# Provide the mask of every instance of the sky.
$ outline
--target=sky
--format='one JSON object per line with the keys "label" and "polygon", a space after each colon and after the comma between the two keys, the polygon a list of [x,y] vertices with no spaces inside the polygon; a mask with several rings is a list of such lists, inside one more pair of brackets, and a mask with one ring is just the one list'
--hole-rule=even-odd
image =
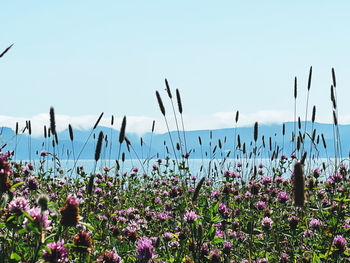
{"label": "sky", "polygon": [[239,125],[250,125],[256,121],[263,123],[293,121],[294,104],[293,95],[294,76],[298,78],[297,114],[304,119],[306,110],[307,81],[310,65],[313,69],[309,106],[309,118],[314,104],[317,110],[316,122],[332,122],[332,111],[330,99],[331,67],[336,69],[339,123],[350,123],[350,109],[347,104],[350,93],[350,21],[348,17],[350,6],[348,1],[302,0],[288,1],[181,1],[125,1],[109,0],[91,1],[87,0],[27,1],[11,0],[0,3],[0,51],[14,42],[13,48],[0,60],[0,75],[1,97],[0,126],[14,126],[17,121],[23,126],[28,119],[32,120],[34,134],[42,133],[42,125],[49,122],[48,114],[51,106],[55,108],[58,128],[62,130],[70,123],[77,128],[91,128],[101,112],[105,112],[102,124],[109,125],[112,113],[116,119],[115,128],[119,129],[122,117],[126,115],[128,120],[127,131],[141,134],[151,130],[152,121],[156,119],[156,132],[165,132],[165,125],[156,100],[155,91],[159,90],[164,102],[171,129],[175,128],[170,101],[165,90],[164,79],[168,79],[173,95],[178,88],[181,95],[186,129],[214,129],[234,126],[235,111],[240,110]]}

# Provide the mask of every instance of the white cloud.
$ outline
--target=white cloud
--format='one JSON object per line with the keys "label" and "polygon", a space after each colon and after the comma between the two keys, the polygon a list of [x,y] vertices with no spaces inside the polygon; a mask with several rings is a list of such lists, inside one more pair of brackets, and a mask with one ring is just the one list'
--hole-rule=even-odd
{"label": "white cloud", "polygon": [[[223,128],[231,128],[235,126],[235,112],[219,112],[208,115],[184,115],[185,130],[218,129]],[[257,121],[262,124],[282,123],[288,121],[293,121],[294,117],[293,112],[273,110],[264,110],[252,113],[240,113],[239,117],[238,126],[245,126],[252,125]],[[32,132],[33,136],[39,136],[43,134],[43,128],[45,124],[49,128],[49,114],[44,113],[28,117],[0,116],[0,126],[8,127],[15,129],[17,121],[19,124],[19,128],[24,129],[27,120],[31,120]],[[126,131],[130,133],[136,133],[140,135],[151,131],[153,119],[156,121],[155,130],[156,133],[165,133],[167,130],[164,119],[161,115],[156,118],[145,116],[127,116],[127,122]],[[72,116],[57,114],[55,116],[57,131],[62,131],[68,127],[68,123],[72,125],[73,129],[81,129],[85,130],[93,127],[99,116],[95,115]],[[167,116],[167,118],[170,130],[176,130],[176,126],[174,116]],[[111,117],[104,115],[99,125],[103,126],[110,127]],[[339,123],[343,124],[350,123],[350,115],[344,115],[339,118]],[[120,128],[122,117],[115,119],[113,127],[118,130]],[[333,118],[327,117],[317,119],[318,122],[322,122],[331,123]],[[177,116],[180,130],[182,129],[180,116]]]}

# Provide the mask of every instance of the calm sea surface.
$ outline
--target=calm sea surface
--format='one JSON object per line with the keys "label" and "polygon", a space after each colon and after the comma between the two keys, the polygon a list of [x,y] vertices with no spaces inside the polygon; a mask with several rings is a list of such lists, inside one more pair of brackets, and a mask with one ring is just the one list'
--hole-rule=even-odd
{"label": "calm sea surface", "polygon": [[[233,167],[236,167],[238,162],[241,162],[243,168],[241,173],[243,177],[248,177],[251,173],[254,166],[254,161],[256,166],[263,163],[263,172],[267,175],[272,175],[273,168],[280,168],[279,161],[272,161],[269,159],[246,160],[228,159],[223,162],[223,160],[195,159],[189,159],[187,164],[192,175],[199,176],[208,175],[209,169],[217,170],[219,174],[228,169],[233,170]],[[134,167],[138,168],[140,173],[146,172],[147,173],[151,171],[153,165],[158,165],[157,159],[145,160],[129,159],[124,162],[120,162],[120,173],[126,172],[130,172]],[[326,165],[327,174],[330,174],[334,169],[335,159],[319,159],[315,161],[306,161],[305,171],[310,173],[313,168],[318,168],[322,169],[323,165],[322,166],[323,161]],[[101,160],[97,163],[96,170],[97,171],[103,172],[103,168],[107,167],[111,169],[110,173],[115,173],[116,161]],[[95,168],[95,160],[79,160],[75,167],[83,166],[86,173],[89,174],[94,172]],[[74,166],[74,160],[60,160],[60,166],[63,171],[70,173]],[[167,161],[163,160],[162,161],[160,170],[173,169],[177,166],[170,160],[168,168],[164,166]],[[285,164],[284,176],[290,176],[293,165],[289,165]],[[44,168],[53,168],[53,161],[48,161],[44,164]],[[33,161],[36,169],[40,166],[39,160]],[[349,167],[349,162],[348,160],[344,162]]]}

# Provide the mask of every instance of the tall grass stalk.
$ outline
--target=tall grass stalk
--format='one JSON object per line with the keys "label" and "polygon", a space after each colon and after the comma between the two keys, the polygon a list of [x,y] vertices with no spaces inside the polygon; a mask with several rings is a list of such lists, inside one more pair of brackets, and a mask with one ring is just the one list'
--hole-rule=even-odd
{"label": "tall grass stalk", "polygon": [[159,107],[162,114],[164,118],[166,125],[168,133],[170,140],[174,155],[177,166],[181,174],[181,167],[180,167],[176,153],[176,152],[173,141],[170,131],[167,119],[166,117],[165,108],[159,93],[160,92],[156,91],[156,95]]}
{"label": "tall grass stalk", "polygon": [[305,121],[304,126],[303,141],[301,154],[303,154],[304,150],[305,137],[306,133],[307,125],[308,107],[309,101],[309,97],[311,85],[312,71],[312,67],[311,65],[309,72],[308,82],[307,89],[307,99],[306,104]]}
{"label": "tall grass stalk", "polygon": [[121,151],[121,147],[123,142],[125,138],[126,122],[126,116],[124,116],[122,122],[119,135],[119,145],[118,156],[117,160],[119,161]]}
{"label": "tall grass stalk", "polygon": [[88,142],[94,131],[96,129],[102,118],[104,113],[102,112],[97,120],[90,133],[88,137],[84,143],[81,150],[80,151],[74,163],[73,168],[71,172],[71,176],[74,170],[75,171],[76,166],[79,159]]}
{"label": "tall grass stalk", "polygon": [[[182,142],[180,134],[179,125],[178,126],[177,116],[174,105],[172,97],[172,94],[167,79],[165,79],[166,90],[169,98],[170,99],[173,111],[175,122],[177,130],[178,137],[179,141],[180,147],[181,156],[185,156],[183,154],[183,149]],[[176,94],[177,96],[177,93]]]}
{"label": "tall grass stalk", "polygon": [[109,150],[109,161],[108,166],[110,169],[111,165],[111,155],[112,151],[113,135],[113,129],[114,121],[114,117],[112,114],[111,119],[111,130],[110,135]]}

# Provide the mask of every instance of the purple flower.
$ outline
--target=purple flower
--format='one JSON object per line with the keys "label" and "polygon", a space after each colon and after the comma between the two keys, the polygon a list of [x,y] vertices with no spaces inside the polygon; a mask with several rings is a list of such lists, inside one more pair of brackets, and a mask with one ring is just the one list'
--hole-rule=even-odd
{"label": "purple flower", "polygon": [[268,263],[268,258],[260,258],[262,259],[258,259],[257,263]]}
{"label": "purple flower", "polygon": [[280,262],[285,263],[289,262],[289,260],[288,262],[289,258],[288,254],[287,254],[283,252],[281,255],[281,257]]}
{"label": "purple flower", "polygon": [[313,237],[313,231],[311,230],[305,230],[303,234],[304,239],[306,237]]}
{"label": "purple flower", "polygon": [[313,169],[312,174],[313,172],[313,176],[317,179],[319,176],[320,178],[321,172],[322,171],[318,168],[314,168],[316,169]]}
{"label": "purple flower", "polygon": [[[48,230],[52,228],[50,226],[51,220],[48,219],[48,211],[46,211],[43,213],[41,213],[41,209],[40,207],[36,207],[29,210],[28,213],[33,219],[35,224],[40,228],[42,227],[43,230]],[[28,218],[25,218],[23,224],[26,227],[29,222]]]}
{"label": "purple flower", "polygon": [[318,219],[312,218],[311,219],[309,224],[311,228],[318,228],[322,226],[322,221]]}
{"label": "purple flower", "polygon": [[257,208],[260,210],[265,210],[267,207],[265,202],[263,201],[258,201],[257,204]]}
{"label": "purple flower", "polygon": [[266,185],[272,182],[272,178],[268,176],[264,176],[262,179],[262,184]]}
{"label": "purple flower", "polygon": [[287,160],[288,159],[286,155],[282,154],[281,156],[281,160]]}
{"label": "purple flower", "polygon": [[29,189],[29,190],[33,190],[34,191],[38,189],[39,188],[39,184],[35,177],[34,176],[30,176],[27,180],[27,185]]}
{"label": "purple flower", "polygon": [[345,251],[346,246],[347,242],[343,236],[339,235],[338,235],[334,238],[333,242],[333,246],[340,251]]}
{"label": "purple flower", "polygon": [[252,194],[248,191],[246,191],[245,196],[245,198],[250,199],[252,196]]}
{"label": "purple flower", "polygon": [[223,253],[228,254],[230,254],[231,249],[233,245],[231,242],[225,241],[223,243]]}
{"label": "purple flower", "polygon": [[280,192],[277,197],[278,202],[279,202],[283,204],[287,203],[290,199],[289,195],[285,192]]}
{"label": "purple flower", "polygon": [[47,244],[47,246],[50,250],[50,252],[46,251],[48,250],[43,250],[43,259],[47,262],[53,263],[60,262],[68,262],[69,258],[68,257],[67,248],[63,246],[64,244],[64,240],[60,241],[57,241],[57,243],[54,242]]}
{"label": "purple flower", "polygon": [[27,166],[22,169],[22,170],[24,174],[25,176],[26,174],[26,176],[30,174],[31,171],[30,170],[28,167],[29,166]]}
{"label": "purple flower", "polygon": [[174,241],[170,242],[170,247],[174,249],[175,248],[179,247],[180,245],[178,241]]}
{"label": "purple flower", "polygon": [[175,177],[174,176],[171,180],[173,184],[173,185],[177,185],[179,182],[179,178]]}
{"label": "purple flower", "polygon": [[275,179],[276,183],[279,184],[283,182],[283,178],[279,176],[278,175]]}
{"label": "purple flower", "polygon": [[227,208],[225,204],[224,203],[220,203],[218,207],[218,211],[220,214],[224,214],[227,210]]}
{"label": "purple flower", "polygon": [[100,255],[96,262],[99,263],[121,263],[123,261],[119,255],[116,252],[112,251],[105,251],[104,253]]}
{"label": "purple flower", "polygon": [[47,155],[48,153],[44,150],[42,150],[40,154],[42,157],[48,156]]}
{"label": "purple flower", "polygon": [[191,223],[192,223],[199,217],[195,212],[191,211],[187,211],[185,214],[184,219],[186,222]]}
{"label": "purple flower", "polygon": [[28,212],[29,208],[29,205],[28,200],[23,197],[17,197],[9,203],[9,209],[10,213],[17,214],[21,214],[22,212],[23,211]]}
{"label": "purple flower", "polygon": [[272,219],[268,217],[264,217],[262,220],[262,224],[261,222],[263,228],[266,230],[272,229],[271,228],[273,223]]}
{"label": "purple flower", "polygon": [[331,183],[339,183],[341,182],[343,178],[341,174],[338,172],[334,174],[330,177]]}
{"label": "purple flower", "polygon": [[220,203],[218,207],[218,211],[221,217],[225,219],[226,219],[230,217],[232,213],[228,210],[225,204],[221,203]]}
{"label": "purple flower", "polygon": [[163,237],[165,241],[169,241],[175,236],[171,233],[169,232],[165,232],[167,233],[163,234]]}
{"label": "purple flower", "polygon": [[167,213],[162,212],[158,214],[157,219],[161,221],[162,222],[164,222],[168,217]]}
{"label": "purple flower", "polygon": [[219,253],[218,249],[216,249],[212,251],[211,252],[209,256],[209,262],[212,263],[221,262],[221,257]]}
{"label": "purple flower", "polygon": [[140,239],[137,246],[137,258],[143,260],[149,260],[156,257],[156,256],[153,245],[152,246],[152,241],[146,237],[144,237]]}

